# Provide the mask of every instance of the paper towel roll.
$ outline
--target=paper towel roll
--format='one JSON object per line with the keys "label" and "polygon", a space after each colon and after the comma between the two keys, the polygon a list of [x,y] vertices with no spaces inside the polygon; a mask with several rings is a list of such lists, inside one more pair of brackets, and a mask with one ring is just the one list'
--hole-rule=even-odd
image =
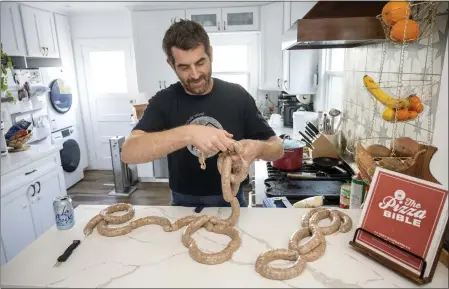
{"label": "paper towel roll", "polygon": [[300,131],[304,133],[305,133],[305,131],[306,123],[309,121],[315,125],[317,125],[317,121],[318,115],[316,112],[304,111],[297,111],[293,113],[293,134],[294,138],[301,138],[301,135],[297,132]]}

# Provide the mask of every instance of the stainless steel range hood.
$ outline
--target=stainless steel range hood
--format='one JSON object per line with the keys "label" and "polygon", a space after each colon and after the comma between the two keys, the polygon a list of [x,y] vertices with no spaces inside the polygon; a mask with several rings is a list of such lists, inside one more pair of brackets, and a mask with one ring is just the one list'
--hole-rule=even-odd
{"label": "stainless steel range hood", "polygon": [[381,22],[375,17],[381,13],[383,6],[388,2],[374,1],[350,1],[346,2],[334,1],[318,1],[316,5],[301,19],[297,19],[290,29],[284,33],[282,41],[282,50],[311,49],[336,48],[346,48],[359,46],[382,42],[386,40]]}

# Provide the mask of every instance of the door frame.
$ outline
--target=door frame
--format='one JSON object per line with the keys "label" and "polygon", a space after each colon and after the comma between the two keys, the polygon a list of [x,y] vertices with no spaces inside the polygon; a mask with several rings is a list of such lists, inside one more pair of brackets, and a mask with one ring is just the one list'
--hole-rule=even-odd
{"label": "door frame", "polygon": [[91,114],[89,93],[88,89],[87,78],[85,73],[84,56],[83,51],[85,47],[90,47],[95,46],[102,47],[127,46],[129,47],[130,57],[131,61],[130,66],[130,70],[128,74],[128,93],[131,99],[135,104],[141,98],[141,94],[138,92],[136,71],[134,49],[132,38],[101,38],[97,39],[74,39],[74,51],[76,72],[78,81],[78,87],[82,120],[85,131],[87,149],[88,163],[88,169],[94,170],[99,169],[97,162],[96,146],[94,130],[94,121]]}

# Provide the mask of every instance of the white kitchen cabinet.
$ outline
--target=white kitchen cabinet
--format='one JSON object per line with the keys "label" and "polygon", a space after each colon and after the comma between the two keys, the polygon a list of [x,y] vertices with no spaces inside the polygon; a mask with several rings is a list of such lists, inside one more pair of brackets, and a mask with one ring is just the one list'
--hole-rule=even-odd
{"label": "white kitchen cabinet", "polygon": [[[320,50],[312,49],[310,50],[284,50],[282,60],[282,89],[291,94],[316,94],[317,88],[319,53]],[[283,32],[287,31],[296,21],[303,18],[315,5],[318,1],[314,1],[310,2],[283,2]]]}
{"label": "white kitchen cabinet", "polygon": [[4,52],[10,56],[26,56],[27,51],[26,50],[25,41],[22,24],[22,21],[20,13],[19,4],[11,2],[3,2],[0,4],[1,8],[1,41]]}
{"label": "white kitchen cabinet", "polygon": [[193,9],[186,9],[186,16],[187,19],[196,21],[202,24],[206,31],[211,32],[241,31],[254,31],[259,30],[259,6],[251,6],[249,7],[239,7],[217,8]]}
{"label": "white kitchen cabinet", "polygon": [[27,50],[27,55],[30,57],[40,57],[59,58],[59,50],[56,35],[56,31],[54,17],[53,13],[24,5],[21,5],[20,7]]}
{"label": "white kitchen cabinet", "polygon": [[303,18],[318,2],[319,1],[299,1],[293,2],[294,1],[290,2],[290,26],[298,20]]}
{"label": "white kitchen cabinet", "polygon": [[13,193],[1,199],[1,235],[5,251],[5,255],[8,261],[15,257],[19,253],[35,240],[36,238],[31,210],[27,195],[32,190],[32,186],[29,184],[20,188]]}
{"label": "white kitchen cabinet", "polygon": [[261,89],[266,90],[282,90],[283,70],[283,55],[282,46],[283,20],[283,2],[278,2],[270,4],[261,7],[261,48],[262,58],[261,81]]}
{"label": "white kitchen cabinet", "polygon": [[59,170],[55,170],[45,175],[38,179],[32,184],[34,188],[28,192],[28,196],[31,207],[36,237],[41,235],[55,224],[55,217],[53,209],[53,200],[59,196],[65,195],[65,192],[61,188],[61,186],[64,182],[64,174]]}
{"label": "white kitchen cabinet", "polygon": [[3,247],[3,242],[0,237],[0,266],[2,266],[7,263],[7,261],[4,248]]}
{"label": "white kitchen cabinet", "polygon": [[222,8],[222,13],[223,31],[250,31],[259,29],[259,7],[256,6],[252,7],[242,7]]}
{"label": "white kitchen cabinet", "polygon": [[223,26],[221,16],[221,8],[212,8],[210,9],[194,9],[186,10],[186,19],[198,22],[202,24],[206,31],[211,32],[223,31]]}
{"label": "white kitchen cabinet", "polygon": [[162,42],[166,31],[175,20],[185,19],[185,10],[168,10],[164,11],[140,11],[132,12],[132,24],[136,64],[136,68],[139,92],[153,95],[158,91],[169,86],[178,81],[176,74],[166,61],[167,58],[162,48]]}

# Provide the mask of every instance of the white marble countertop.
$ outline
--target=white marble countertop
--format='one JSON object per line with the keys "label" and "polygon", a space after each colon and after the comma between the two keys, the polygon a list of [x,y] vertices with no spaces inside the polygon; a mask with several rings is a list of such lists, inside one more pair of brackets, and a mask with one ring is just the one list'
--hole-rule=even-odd
{"label": "white marble countertop", "polygon": [[[181,243],[182,230],[174,232],[165,232],[157,225],[141,227],[127,235],[118,237],[105,237],[98,234],[96,230],[84,240],[82,232],[84,226],[90,218],[99,212],[105,206],[79,206],[75,212],[76,225],[70,230],[62,231],[52,228],[23,251],[17,257],[1,268],[1,286],[46,287],[114,287],[118,288],[131,287],[241,287],[301,287],[305,288],[318,287],[395,287],[408,288],[417,286],[413,283],[354,250],[348,243],[352,238],[355,228],[349,233],[326,236],[327,248],[325,255],[315,262],[307,263],[305,271],[295,278],[284,281],[269,280],[259,275],[255,270],[254,265],[258,255],[271,248],[286,248],[290,237],[299,227],[300,219],[307,209],[284,209],[242,208],[240,217],[236,227],[241,234],[242,245],[230,261],[217,265],[204,265],[196,262],[189,256],[188,251]],[[168,217],[171,221],[193,213],[192,208],[176,207],[156,207],[136,206],[136,218],[154,215]],[[193,235],[201,249],[211,252],[222,250],[230,239],[226,236],[214,234],[202,229]],[[448,269],[440,263],[437,267],[433,282],[426,287],[448,288]],[[57,258],[74,239],[83,240],[67,262],[58,267],[53,267]],[[206,208],[200,213],[225,218],[230,212],[230,208]],[[345,210],[353,219],[356,224],[361,213],[357,210]]]}
{"label": "white marble countertop", "polygon": [[62,145],[53,145],[46,143],[41,143],[39,144],[30,144],[31,149],[24,151],[20,152],[10,153],[6,156],[1,157],[0,162],[1,160],[1,175],[4,175],[10,172],[26,165],[32,162],[47,156],[53,153],[62,149]]}

